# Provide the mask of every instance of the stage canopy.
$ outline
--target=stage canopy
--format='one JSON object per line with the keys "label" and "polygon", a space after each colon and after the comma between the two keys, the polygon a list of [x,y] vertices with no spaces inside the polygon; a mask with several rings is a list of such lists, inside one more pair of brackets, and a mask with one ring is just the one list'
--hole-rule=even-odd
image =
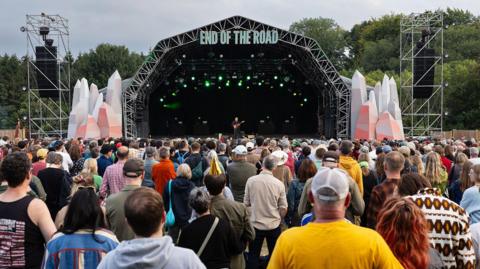
{"label": "stage canopy", "polygon": [[146,137],[150,135],[165,135],[194,134],[198,131],[209,133],[227,132],[231,121],[235,115],[247,121],[244,130],[248,133],[270,132],[279,134],[298,129],[297,133],[310,133],[323,134],[328,137],[349,138],[350,116],[350,90],[317,42],[309,38],[239,16],[235,16],[162,40],[155,46],[123,92],[123,108],[124,134],[128,137]]}

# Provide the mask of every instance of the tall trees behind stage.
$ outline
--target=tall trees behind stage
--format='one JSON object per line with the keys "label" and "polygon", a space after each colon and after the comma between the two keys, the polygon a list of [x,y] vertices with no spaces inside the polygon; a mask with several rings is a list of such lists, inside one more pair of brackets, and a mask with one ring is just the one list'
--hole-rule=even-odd
{"label": "tall trees behind stage", "polygon": [[[292,24],[290,30],[300,34],[304,34],[316,40],[322,47],[327,55],[337,67],[342,75],[351,77],[356,69],[360,70],[366,77],[368,84],[373,86],[375,82],[381,80],[384,73],[394,77],[399,84],[399,53],[400,21],[403,14],[388,14],[378,18],[373,18],[354,25],[350,30],[342,29],[334,20],[326,18],[306,18]],[[466,10],[447,8],[444,12],[444,50],[448,57],[444,61],[444,78],[448,85],[445,89],[445,129],[480,129],[480,38],[480,17]],[[405,71],[401,77],[408,77]]]}
{"label": "tall trees behind stage", "polygon": [[[327,18],[306,18],[292,23],[290,27],[291,31],[311,37],[317,41],[342,75],[351,77],[355,69],[361,70],[370,85],[381,79],[384,73],[395,77],[399,83],[399,33],[402,14],[388,14],[383,16],[360,22],[349,29],[342,28],[335,20]],[[480,128],[480,69],[480,18],[466,10],[447,8],[444,12],[444,24],[449,27],[444,30],[444,47],[446,55],[444,73],[448,86],[445,90],[446,128]],[[131,77],[140,66],[145,57],[140,54],[129,51],[127,47],[108,44],[100,44],[95,49],[70,57],[72,64],[72,84],[82,76],[101,87],[106,86],[108,78],[117,68],[123,78]],[[0,59],[0,128],[14,128],[17,121],[27,114],[27,94],[21,88],[26,85],[26,59],[13,55],[2,55]],[[401,73],[405,77],[409,74]]]}

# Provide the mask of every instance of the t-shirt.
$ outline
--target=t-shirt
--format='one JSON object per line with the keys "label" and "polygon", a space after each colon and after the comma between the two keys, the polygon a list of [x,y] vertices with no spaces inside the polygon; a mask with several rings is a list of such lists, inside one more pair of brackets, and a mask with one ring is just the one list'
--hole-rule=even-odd
{"label": "t-shirt", "polygon": [[354,225],[343,220],[327,223],[310,223],[305,226],[292,228],[282,233],[276,243],[276,245],[269,263],[268,268],[362,268],[403,268],[393,254],[384,240],[378,233],[373,230]]}

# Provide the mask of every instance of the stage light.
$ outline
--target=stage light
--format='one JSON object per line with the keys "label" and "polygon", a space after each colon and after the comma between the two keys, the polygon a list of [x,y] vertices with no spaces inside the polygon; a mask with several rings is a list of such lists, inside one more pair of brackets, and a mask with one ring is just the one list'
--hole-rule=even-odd
{"label": "stage light", "polygon": [[195,76],[192,76],[191,79],[193,82],[195,80]]}
{"label": "stage light", "polygon": [[184,58],[185,60],[186,56],[185,53],[184,55],[183,53],[182,58]]}
{"label": "stage light", "polygon": [[245,87],[248,89],[250,89],[250,86]]}
{"label": "stage light", "polygon": [[302,103],[299,105],[302,107],[305,105]]}
{"label": "stage light", "polygon": [[307,98],[304,98],[304,102],[307,102]]}
{"label": "stage light", "polygon": [[258,86],[262,86],[262,82],[258,82]]}
{"label": "stage light", "polygon": [[225,84],[228,88],[230,85],[230,80],[227,80],[226,84]]}
{"label": "stage light", "polygon": [[219,75],[221,76],[218,76],[218,80],[221,81],[223,80],[223,76]]}
{"label": "stage light", "polygon": [[274,78],[274,80],[277,80],[278,78],[279,77],[275,75]]}
{"label": "stage light", "polygon": [[209,80],[205,80],[204,84],[206,88],[207,87],[210,87],[211,85],[210,81]]}
{"label": "stage light", "polygon": [[293,96],[296,96],[298,94],[295,92],[294,91]]}
{"label": "stage light", "polygon": [[253,54],[252,53],[250,57],[253,58],[256,56]]}
{"label": "stage light", "polygon": [[218,89],[221,90],[221,86],[218,86]]}
{"label": "stage light", "polygon": [[280,83],[279,86],[282,87],[285,85],[282,83]]}
{"label": "stage light", "polygon": [[249,75],[245,78],[248,80],[252,79],[251,78]]}
{"label": "stage light", "polygon": [[243,82],[241,79],[238,83],[238,85],[240,88],[243,84]]}
{"label": "stage light", "polygon": [[220,53],[219,58],[223,58],[223,54],[221,54]]}
{"label": "stage light", "polygon": [[176,96],[176,93],[174,92],[170,95],[175,96]]}
{"label": "stage light", "polygon": [[183,87],[186,88],[187,88],[187,84],[183,84]]}
{"label": "stage light", "polygon": [[160,102],[164,102],[164,99],[162,98],[160,98]]}

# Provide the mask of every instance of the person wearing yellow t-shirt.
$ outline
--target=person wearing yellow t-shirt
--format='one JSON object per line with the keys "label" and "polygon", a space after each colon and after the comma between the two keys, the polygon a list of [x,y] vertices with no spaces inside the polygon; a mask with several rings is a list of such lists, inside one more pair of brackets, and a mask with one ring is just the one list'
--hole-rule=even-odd
{"label": "person wearing yellow t-shirt", "polygon": [[384,240],[376,231],[354,225],[344,219],[345,211],[349,204],[351,199],[348,189],[348,179],[344,172],[336,168],[323,168],[313,177],[309,198],[314,204],[315,221],[303,227],[292,228],[282,233],[278,240],[268,265],[268,269],[287,268],[370,268],[403,268]]}

